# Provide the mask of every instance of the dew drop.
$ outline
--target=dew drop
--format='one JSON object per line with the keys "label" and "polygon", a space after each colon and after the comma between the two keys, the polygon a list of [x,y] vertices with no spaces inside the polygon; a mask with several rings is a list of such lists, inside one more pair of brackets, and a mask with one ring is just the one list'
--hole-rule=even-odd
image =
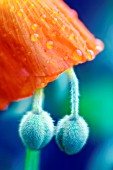
{"label": "dew drop", "polygon": [[47,63],[48,64],[51,62],[48,60]]}
{"label": "dew drop", "polygon": [[74,56],[77,61],[82,61],[82,52],[79,50],[77,50],[73,52],[73,58]]}
{"label": "dew drop", "polygon": [[65,31],[66,27],[65,25],[62,25],[61,30]]}
{"label": "dew drop", "polygon": [[54,31],[50,34],[54,37],[55,37],[57,33]]}
{"label": "dew drop", "polygon": [[24,17],[24,20],[28,22],[28,17],[26,17],[28,16]]}
{"label": "dew drop", "polygon": [[46,44],[48,49],[52,49],[54,44],[53,45],[53,41],[48,41]]}
{"label": "dew drop", "polygon": [[78,56],[82,56],[82,51],[80,50],[76,50],[76,52]]}
{"label": "dew drop", "polygon": [[70,66],[73,66],[73,63],[70,63]]}
{"label": "dew drop", "polygon": [[34,4],[32,4],[31,3],[30,8],[34,8]]}
{"label": "dew drop", "polygon": [[23,13],[23,9],[21,9],[17,12],[19,16],[23,16],[24,12]]}
{"label": "dew drop", "polygon": [[41,87],[44,87],[45,85],[45,83],[43,81],[41,84]]}
{"label": "dew drop", "polygon": [[66,56],[65,55],[64,60],[68,60],[68,58],[70,57]]}
{"label": "dew drop", "polygon": [[10,10],[12,13],[15,9],[15,7],[13,6],[11,6]]}
{"label": "dew drop", "polygon": [[103,47],[98,45],[98,47],[97,45],[95,49],[100,52],[103,50]]}
{"label": "dew drop", "polygon": [[52,60],[52,63],[56,63],[56,60]]}
{"label": "dew drop", "polygon": [[70,34],[69,38],[70,40],[74,40],[75,36],[73,33],[71,34]]}
{"label": "dew drop", "polygon": [[63,58],[61,56],[60,61],[63,61]]}
{"label": "dew drop", "polygon": [[56,19],[58,18],[54,18],[52,21],[53,24],[56,24],[58,20]]}
{"label": "dew drop", "polygon": [[76,40],[80,39],[79,38],[78,34],[76,37]]}
{"label": "dew drop", "polygon": [[99,53],[100,52],[104,49],[104,45],[102,41],[98,39],[96,39],[96,49]]}
{"label": "dew drop", "polygon": [[35,31],[37,28],[37,24],[33,24],[31,28],[31,29]]}
{"label": "dew drop", "polygon": [[55,6],[52,11],[56,16],[58,16],[60,12],[59,9],[58,10]]}
{"label": "dew drop", "polygon": [[87,50],[87,56],[89,61],[93,60],[95,57],[94,52],[91,50]]}
{"label": "dew drop", "polygon": [[46,17],[46,14],[42,14],[40,18],[42,21],[45,21]]}
{"label": "dew drop", "polygon": [[35,33],[36,34],[32,34],[31,37],[31,41],[36,42],[38,41],[39,37],[39,35]]}

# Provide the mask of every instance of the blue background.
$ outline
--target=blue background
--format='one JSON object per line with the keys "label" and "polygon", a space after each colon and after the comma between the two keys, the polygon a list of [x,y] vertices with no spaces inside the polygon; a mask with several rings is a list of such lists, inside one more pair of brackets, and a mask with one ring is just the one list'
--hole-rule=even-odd
{"label": "blue background", "polygon": [[[80,115],[82,115],[88,123],[90,128],[90,136],[88,141],[86,145],[81,152],[76,155],[72,156],[68,156],[60,151],[55,142],[53,138],[49,145],[42,150],[41,155],[40,170],[113,170],[113,0],[97,0],[93,1],[89,0],[66,0],[67,3],[73,8],[77,10],[79,17],[85,24],[92,33],[97,37],[103,40],[105,44],[105,48],[103,52],[97,56],[95,60],[75,67],[76,73],[79,80],[80,90]],[[0,111],[0,170],[24,170],[25,148],[24,148],[18,135],[18,126],[22,116],[25,112],[31,108],[31,104],[32,98],[28,98],[19,102],[12,103],[6,111]],[[46,95],[44,108],[49,112],[56,121],[65,115],[70,113],[69,101],[68,84],[67,79],[65,74],[62,74],[56,82],[51,83],[46,87],[45,92]]]}

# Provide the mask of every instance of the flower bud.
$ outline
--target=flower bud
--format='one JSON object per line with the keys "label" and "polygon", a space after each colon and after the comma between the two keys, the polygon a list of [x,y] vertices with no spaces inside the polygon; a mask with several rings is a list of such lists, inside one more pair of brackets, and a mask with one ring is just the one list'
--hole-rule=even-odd
{"label": "flower bud", "polygon": [[19,134],[21,139],[25,146],[32,150],[37,150],[42,148],[49,143],[53,136],[54,132],[54,127],[52,118],[50,117],[48,113],[42,110],[41,112],[37,114],[32,112],[32,111],[27,112],[27,113],[22,119],[19,128]]}
{"label": "flower bud", "polygon": [[82,149],[86,142],[88,137],[89,132],[89,128],[88,128],[87,124],[83,118],[79,116],[76,118],[69,116],[65,116],[64,118],[59,121],[57,126],[56,129],[56,142],[61,150],[67,154],[70,155],[76,154],[77,153]]}

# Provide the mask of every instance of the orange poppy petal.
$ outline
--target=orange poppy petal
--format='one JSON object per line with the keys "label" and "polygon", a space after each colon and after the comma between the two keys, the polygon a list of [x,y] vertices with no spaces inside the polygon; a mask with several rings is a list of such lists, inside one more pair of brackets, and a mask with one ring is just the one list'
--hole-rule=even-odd
{"label": "orange poppy petal", "polygon": [[96,54],[103,50],[103,43],[92,35],[78,18],[77,13],[71,9],[61,0],[42,0],[44,1],[36,0],[0,0],[0,13],[1,11],[0,20],[0,109],[6,108],[6,105],[12,101],[16,100],[32,95],[36,88],[46,87],[47,83],[52,81],[56,79],[58,75],[70,67],[84,62],[90,60],[94,59]]}

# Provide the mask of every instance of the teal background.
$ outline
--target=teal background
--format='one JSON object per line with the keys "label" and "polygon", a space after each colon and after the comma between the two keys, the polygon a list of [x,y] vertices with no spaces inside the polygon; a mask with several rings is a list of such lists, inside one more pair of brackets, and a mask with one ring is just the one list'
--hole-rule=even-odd
{"label": "teal background", "polygon": [[[80,18],[94,35],[99,38],[103,40],[105,47],[104,51],[96,57],[96,59],[92,61],[75,67],[76,74],[79,80],[80,92],[80,113],[88,123],[90,130],[90,134],[89,139],[86,145],[81,152],[76,155],[72,156],[68,156],[61,152],[53,139],[49,145],[42,150],[41,154],[41,158],[40,169],[43,170],[109,170],[113,170],[113,0],[97,0],[93,1],[89,0],[67,0],[66,2],[73,8],[77,10]],[[18,135],[18,126],[22,116],[28,110],[30,110],[31,106],[32,97],[18,102],[12,103],[6,111],[0,111],[0,170],[24,170],[25,149],[22,144]],[[49,112],[56,122],[62,117],[66,114],[70,114],[69,90],[67,78],[64,72],[57,80],[47,86],[45,90],[45,101],[44,108]]]}

